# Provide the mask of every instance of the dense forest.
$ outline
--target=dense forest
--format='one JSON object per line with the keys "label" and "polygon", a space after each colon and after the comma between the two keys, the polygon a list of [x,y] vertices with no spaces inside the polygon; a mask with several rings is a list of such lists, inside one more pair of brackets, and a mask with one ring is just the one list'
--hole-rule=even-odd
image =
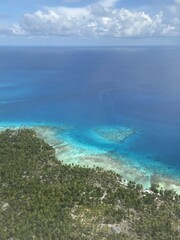
{"label": "dense forest", "polygon": [[155,185],[151,186],[151,191],[144,191],[141,185],[130,182],[125,186],[122,182],[122,177],[111,171],[105,171],[99,168],[89,168],[72,165],[67,165],[57,160],[54,149],[42,140],[38,138],[33,130],[25,129],[15,131],[9,130],[0,133],[0,239],[3,240],[28,240],[32,239],[43,240],[86,240],[90,239],[95,240],[101,240],[105,239],[112,240],[134,240],[138,239],[143,240],[176,240],[180,239],[180,196],[173,191],[160,189]]}

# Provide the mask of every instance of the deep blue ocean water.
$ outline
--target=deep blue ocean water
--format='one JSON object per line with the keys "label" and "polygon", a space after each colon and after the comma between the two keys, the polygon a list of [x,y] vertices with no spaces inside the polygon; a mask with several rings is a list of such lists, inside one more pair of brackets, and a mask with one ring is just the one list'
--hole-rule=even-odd
{"label": "deep blue ocean water", "polygon": [[[162,163],[161,167],[166,173],[169,168],[169,174],[180,178],[180,48],[162,47],[96,48],[91,48],[25,47],[6,47],[0,49],[0,125],[37,124],[44,123],[48,125],[69,124],[75,128],[69,136],[76,146],[92,147],[114,151],[116,155],[120,154],[129,155],[133,164],[133,155],[140,156],[139,160],[143,167],[149,167],[153,169],[154,165]],[[111,127],[114,126],[121,126],[133,129],[136,133],[122,142],[100,141],[90,130],[99,127]],[[141,159],[144,155],[146,160]]]}

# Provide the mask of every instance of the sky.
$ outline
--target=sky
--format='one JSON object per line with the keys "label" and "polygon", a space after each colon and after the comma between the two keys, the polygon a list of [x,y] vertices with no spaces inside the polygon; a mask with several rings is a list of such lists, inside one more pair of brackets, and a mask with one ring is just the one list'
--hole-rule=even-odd
{"label": "sky", "polygon": [[28,1],[20,0],[0,0],[0,46],[9,45],[50,45],[54,46],[59,45],[66,46],[111,45],[109,46],[130,45],[180,45],[180,0],[90,0],[32,0]]}

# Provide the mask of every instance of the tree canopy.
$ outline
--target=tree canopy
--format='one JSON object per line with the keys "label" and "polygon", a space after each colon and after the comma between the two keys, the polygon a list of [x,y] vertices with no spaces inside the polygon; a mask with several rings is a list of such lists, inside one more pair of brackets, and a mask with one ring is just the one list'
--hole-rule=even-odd
{"label": "tree canopy", "polygon": [[57,160],[55,154],[55,150],[41,139],[37,137],[33,130],[25,129],[15,130],[7,130],[0,133],[0,239],[4,240],[9,239],[17,240],[32,239],[54,240],[58,239],[65,240],[93,239],[98,240],[106,239],[113,240],[119,239],[134,240],[138,239],[145,240],[176,240],[180,239],[180,196],[173,191],[169,190],[158,190],[158,186],[153,185],[150,192],[145,192],[141,185],[130,182],[125,186],[121,180],[121,176],[112,171],[105,171],[99,167],[89,168],[81,167],[77,165],[67,165]]}

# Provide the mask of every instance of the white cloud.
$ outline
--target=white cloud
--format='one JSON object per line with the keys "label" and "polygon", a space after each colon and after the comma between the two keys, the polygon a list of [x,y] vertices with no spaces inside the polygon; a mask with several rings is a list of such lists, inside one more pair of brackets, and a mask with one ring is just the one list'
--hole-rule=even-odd
{"label": "white cloud", "polygon": [[168,9],[170,13],[170,18],[169,16],[170,20],[169,21],[172,26],[173,24],[174,28],[173,35],[175,36],[179,36],[180,34],[180,0],[174,0],[174,3],[171,5],[167,6],[167,10]]}
{"label": "white cloud", "polygon": [[171,21],[172,24],[176,26],[175,28],[174,35],[175,36],[179,36],[180,34],[180,18],[176,17],[174,17]]}
{"label": "white cloud", "polygon": [[[167,24],[163,22],[163,13],[161,12],[153,17],[143,11],[132,11],[123,8],[119,9],[115,8],[114,6],[117,0],[99,0],[97,4],[93,4],[85,7],[75,8],[59,7],[40,10],[33,13],[28,13],[24,15],[19,24],[14,25],[6,29],[7,34],[17,35],[38,36],[47,36],[86,37],[94,38],[103,37],[142,37],[170,35],[175,29],[174,25]],[[5,32],[0,27],[0,33]]]}
{"label": "white cloud", "polygon": [[[99,4],[95,4],[90,6],[82,8],[66,8],[62,7],[49,9],[45,11],[38,11],[32,14],[25,14],[21,22],[19,27],[29,35],[40,35],[45,36],[49,35],[68,36],[101,37],[99,36],[122,37],[145,36],[161,35],[167,34],[174,28],[163,23],[163,14],[161,13],[153,17],[143,12],[144,11],[135,12],[125,9],[117,9],[103,6]],[[112,3],[114,4],[115,1],[102,1],[109,4]]]}

